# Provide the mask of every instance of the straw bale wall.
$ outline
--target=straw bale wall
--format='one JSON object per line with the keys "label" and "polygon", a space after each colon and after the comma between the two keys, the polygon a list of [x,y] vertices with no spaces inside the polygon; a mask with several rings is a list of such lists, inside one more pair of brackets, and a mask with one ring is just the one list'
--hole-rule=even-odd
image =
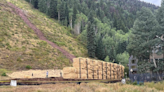
{"label": "straw bale wall", "polygon": [[98,60],[95,60],[87,58],[83,58],[79,57],[81,58],[74,58],[73,61],[73,67],[67,67],[63,68],[63,74],[64,72],[63,77],[65,79],[98,79],[103,80],[101,79],[105,80],[107,79],[116,80],[121,80],[124,76],[124,66],[113,63],[106,62]]}

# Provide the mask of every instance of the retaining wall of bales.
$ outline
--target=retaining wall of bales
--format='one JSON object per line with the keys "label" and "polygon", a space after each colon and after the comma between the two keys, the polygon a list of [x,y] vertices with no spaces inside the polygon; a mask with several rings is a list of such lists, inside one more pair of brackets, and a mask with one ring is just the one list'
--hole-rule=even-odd
{"label": "retaining wall of bales", "polygon": [[124,66],[113,63],[107,62],[96,60],[91,59],[87,58],[74,58],[73,61],[73,67],[67,67],[63,68],[63,78],[66,79],[98,79],[103,80],[101,79],[107,80],[105,79],[117,80],[121,80],[124,76]]}

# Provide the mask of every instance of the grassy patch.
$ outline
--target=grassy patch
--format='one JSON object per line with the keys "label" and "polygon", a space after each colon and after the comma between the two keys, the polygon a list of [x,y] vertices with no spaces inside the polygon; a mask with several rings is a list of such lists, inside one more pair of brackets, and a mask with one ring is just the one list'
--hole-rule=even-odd
{"label": "grassy patch", "polygon": [[6,73],[2,73],[1,76],[7,76]]}
{"label": "grassy patch", "polygon": [[[32,29],[28,27],[28,26],[17,14],[11,13],[13,12],[11,7],[8,6],[6,2],[2,2],[5,1],[7,1],[6,0],[2,0],[0,3],[0,4],[4,4],[4,6],[0,6],[1,10],[0,11],[0,44],[0,69],[15,70],[21,70],[26,69],[26,65],[30,65],[33,68],[47,69],[56,67],[60,66],[62,67],[63,66],[68,65],[69,59],[68,59],[61,53],[57,50],[55,49],[44,41],[40,40]],[[33,15],[32,11],[34,10],[32,8],[29,12],[29,9],[27,9],[31,6],[23,0],[11,0],[13,1],[7,0],[8,1],[9,1],[21,7],[24,12],[27,12],[28,16],[36,21],[38,21],[38,23],[37,23],[39,26],[35,25],[38,27],[44,26],[44,25],[40,23],[48,23],[46,24],[47,26],[48,24],[51,29],[51,25],[45,20],[40,20],[35,16],[44,16],[44,14],[36,12],[38,13],[37,15]],[[63,43],[59,41],[57,41],[60,46],[66,46],[67,44],[65,42]],[[62,62],[63,65],[61,66],[61,64],[56,62]],[[50,36],[54,36],[50,38],[52,38],[56,37],[54,35],[50,35]],[[57,59],[57,57],[62,57],[62,59]],[[1,75],[4,72],[0,72],[0,77]],[[36,22],[32,21],[33,22],[35,23]]]}
{"label": "grassy patch", "polygon": [[61,46],[65,46],[67,45],[63,42],[53,41],[56,45]]}
{"label": "grassy patch", "polygon": [[156,83],[152,82],[144,83],[144,85],[148,87],[155,88],[155,89],[164,91],[164,81]]}
{"label": "grassy patch", "polygon": [[5,69],[0,69],[0,75],[3,76],[7,76],[6,73],[10,72]]}
{"label": "grassy patch", "polygon": [[[77,39],[76,37],[75,39],[71,33],[71,29],[67,27],[62,26],[55,20],[51,18],[45,14],[40,12],[36,9],[32,8],[25,0],[17,0],[19,1],[13,0],[6,0],[13,3],[20,8],[24,10],[26,10],[26,11],[28,15],[28,19],[39,29],[43,32],[47,39],[53,42],[70,53],[79,57],[86,57],[87,55],[87,51],[86,46],[85,46],[78,40]],[[74,47],[71,47],[72,46]],[[73,49],[70,49],[71,48]]]}
{"label": "grassy patch", "polygon": [[26,69],[32,69],[32,68],[29,64],[28,66],[27,64]]}

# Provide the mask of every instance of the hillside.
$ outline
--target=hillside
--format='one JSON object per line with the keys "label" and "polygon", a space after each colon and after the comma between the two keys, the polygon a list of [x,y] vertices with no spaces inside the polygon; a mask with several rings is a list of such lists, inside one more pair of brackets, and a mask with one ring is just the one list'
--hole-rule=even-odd
{"label": "hillside", "polygon": [[78,36],[79,40],[83,42],[85,44],[87,44],[88,56],[92,58],[97,58],[103,60],[109,61],[113,61],[117,63],[121,62],[124,63],[128,61],[129,55],[126,48],[128,44],[129,35],[131,34],[132,29],[135,19],[136,21],[137,16],[137,12],[141,10],[142,7],[145,7],[149,9],[154,13],[156,13],[156,12],[159,7],[152,4],[148,3],[138,0],[24,0],[26,1],[32,5],[34,9],[37,9],[52,18],[58,20],[59,23],[64,26],[68,27],[72,33]]}
{"label": "hillside", "polygon": [[[2,0],[0,3],[0,15],[1,13],[0,20],[0,50],[0,68],[3,68],[11,70],[15,70],[26,69],[26,66],[29,65],[33,68],[36,69],[58,68],[61,68],[65,66],[71,66],[69,59],[65,56],[58,50],[54,48],[45,41],[40,40],[32,29],[22,20],[19,15],[15,13],[14,9],[9,6],[6,1],[7,0]],[[37,10],[32,9],[32,7],[26,2],[22,0],[20,1],[16,0],[9,0],[7,1],[13,3],[18,7],[23,8],[22,10],[26,15],[31,22],[40,30],[42,31],[46,38],[52,41],[65,50],[70,53],[76,56],[86,56],[86,50],[84,46],[77,40],[72,37],[71,33],[62,26],[58,24],[55,20],[52,19],[47,17],[46,15],[42,13]],[[16,5],[15,3],[17,1]]]}

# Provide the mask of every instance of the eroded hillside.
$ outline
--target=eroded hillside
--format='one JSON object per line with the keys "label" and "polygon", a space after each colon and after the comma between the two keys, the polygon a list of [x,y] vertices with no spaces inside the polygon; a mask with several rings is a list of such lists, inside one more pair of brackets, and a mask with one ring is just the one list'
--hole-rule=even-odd
{"label": "eroded hillside", "polygon": [[[56,68],[61,68],[65,66],[70,66],[70,62],[59,50],[55,49],[50,45],[46,42],[39,39],[33,30],[22,20],[18,14],[16,14],[13,8],[11,8],[5,0],[0,1],[0,15],[1,13],[0,20],[0,68],[10,69],[25,69],[26,66],[29,65],[33,68],[41,68],[39,69],[53,68],[58,67]],[[39,29],[43,32],[47,39],[55,43],[62,48],[72,54],[76,56],[85,56],[86,52],[85,48],[75,39],[68,35],[71,35],[66,29],[58,24],[53,20],[49,19],[48,17],[36,10],[33,10],[30,5],[23,0],[19,1],[15,0],[9,0],[7,1],[13,3],[20,8],[22,8],[22,10],[26,15],[31,22]]]}

